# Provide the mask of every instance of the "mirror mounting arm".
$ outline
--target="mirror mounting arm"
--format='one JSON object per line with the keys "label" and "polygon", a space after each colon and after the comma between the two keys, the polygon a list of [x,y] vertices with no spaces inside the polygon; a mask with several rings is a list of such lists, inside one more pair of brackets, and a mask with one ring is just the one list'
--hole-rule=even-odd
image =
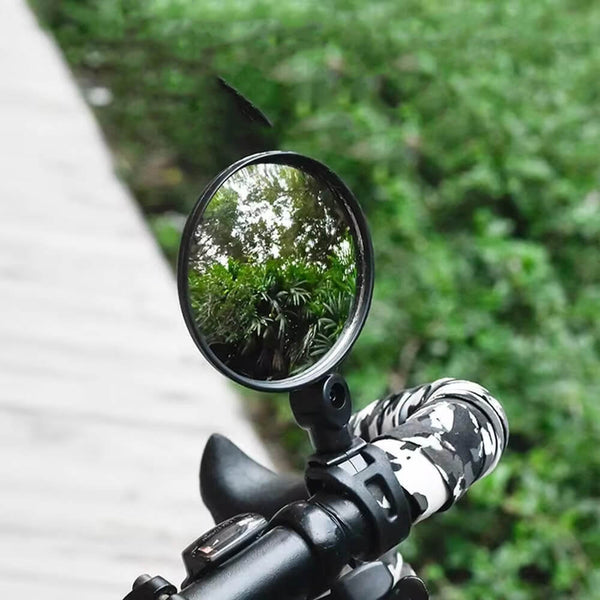
{"label": "mirror mounting arm", "polygon": [[313,446],[317,455],[344,453],[353,446],[354,439],[348,428],[348,422],[352,413],[352,406],[350,394],[347,383],[341,375],[333,373],[306,387],[290,392],[290,402],[295,419],[299,426],[307,431]]}

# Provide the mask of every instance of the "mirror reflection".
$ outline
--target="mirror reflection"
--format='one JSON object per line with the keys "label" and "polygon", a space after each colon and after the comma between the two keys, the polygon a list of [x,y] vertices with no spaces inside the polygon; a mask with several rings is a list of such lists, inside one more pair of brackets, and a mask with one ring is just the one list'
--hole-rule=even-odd
{"label": "mirror reflection", "polygon": [[327,185],[300,169],[286,165],[265,163],[247,166],[233,174],[215,193],[194,228],[188,262],[188,300],[196,327],[206,343],[221,362],[240,375],[263,381],[284,379],[307,369],[328,352],[338,339],[350,314],[356,291],[356,260],[354,240],[338,201]]}

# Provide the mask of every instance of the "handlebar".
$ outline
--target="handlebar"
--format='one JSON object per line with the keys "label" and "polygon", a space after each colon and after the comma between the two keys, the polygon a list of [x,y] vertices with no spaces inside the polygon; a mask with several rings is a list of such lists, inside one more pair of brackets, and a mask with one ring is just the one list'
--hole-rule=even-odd
{"label": "handlebar", "polygon": [[271,521],[272,528],[250,545],[220,566],[183,589],[178,595],[187,600],[299,600],[318,595],[326,590],[344,567],[369,546],[368,540],[372,537],[372,530],[362,511],[351,501],[320,492],[306,502],[296,502],[283,509]]}
{"label": "handlebar", "polygon": [[[350,423],[359,445],[352,451],[330,457],[326,455],[313,457],[306,472],[306,484],[312,498],[290,503],[272,517],[267,532],[229,558],[212,565],[172,598],[178,600],[301,600],[315,597],[329,589],[344,567],[358,560],[374,560],[406,538],[411,524],[449,507],[464,494],[471,484],[491,472],[505,449],[508,438],[508,425],[502,407],[484,388],[470,382],[446,379],[376,401],[355,415]],[[252,486],[237,487],[223,475],[230,469],[219,470],[216,462],[203,461],[203,468],[216,470],[202,484],[219,482],[216,495],[202,493],[213,515],[217,504],[226,514],[229,491],[237,488],[235,508],[268,514],[258,503],[258,492],[266,489],[263,484],[274,474],[253,470]],[[305,489],[295,483],[287,486],[271,481],[268,488],[281,498],[305,494]],[[245,456],[243,473],[249,475],[249,459]],[[146,600],[146,596],[138,595],[134,600]],[[239,460],[231,451],[228,458]]]}
{"label": "handlebar", "polygon": [[318,566],[307,542],[297,533],[287,528],[278,526],[269,531],[247,548],[236,555],[222,566],[197,582],[193,583],[178,594],[186,600],[279,600],[283,598],[293,600],[306,598],[315,584],[314,575]]}

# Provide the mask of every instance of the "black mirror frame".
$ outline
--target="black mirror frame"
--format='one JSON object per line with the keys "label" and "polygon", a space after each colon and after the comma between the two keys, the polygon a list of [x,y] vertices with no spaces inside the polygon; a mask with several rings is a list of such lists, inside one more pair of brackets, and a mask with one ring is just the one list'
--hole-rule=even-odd
{"label": "black mirror frame", "polygon": [[[374,279],[373,247],[365,217],[354,195],[339,177],[321,162],[294,152],[270,151],[247,156],[236,162],[216,176],[204,190],[187,219],[180,244],[177,269],[178,294],[181,308],[187,328],[198,349],[212,365],[232,380],[251,389],[269,392],[284,392],[297,390],[313,383],[334,370],[348,354],[364,325],[371,303]],[[334,195],[340,200],[342,209],[348,219],[349,226],[356,246],[357,262],[357,294],[351,312],[339,338],[328,352],[304,372],[281,380],[257,380],[240,375],[222,363],[205,342],[195,326],[188,300],[188,269],[190,240],[196,224],[214,195],[229,177],[244,167],[261,163],[273,163],[291,166],[303,170],[326,184]]]}

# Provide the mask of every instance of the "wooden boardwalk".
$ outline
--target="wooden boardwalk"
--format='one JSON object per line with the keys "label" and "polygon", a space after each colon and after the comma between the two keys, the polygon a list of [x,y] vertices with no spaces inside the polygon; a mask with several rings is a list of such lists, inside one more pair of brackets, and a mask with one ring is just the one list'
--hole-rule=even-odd
{"label": "wooden boardwalk", "polygon": [[226,381],[203,361],[186,332],[177,302],[174,280],[130,196],[114,175],[107,149],[54,44],[42,33],[23,0],[0,1],[0,586],[4,596],[67,600],[118,600],[126,594],[134,578],[142,572],[159,573],[179,584],[183,575],[179,554],[183,547],[212,524],[199,499],[196,471],[206,438],[213,430],[227,434],[262,462],[269,460]]}

